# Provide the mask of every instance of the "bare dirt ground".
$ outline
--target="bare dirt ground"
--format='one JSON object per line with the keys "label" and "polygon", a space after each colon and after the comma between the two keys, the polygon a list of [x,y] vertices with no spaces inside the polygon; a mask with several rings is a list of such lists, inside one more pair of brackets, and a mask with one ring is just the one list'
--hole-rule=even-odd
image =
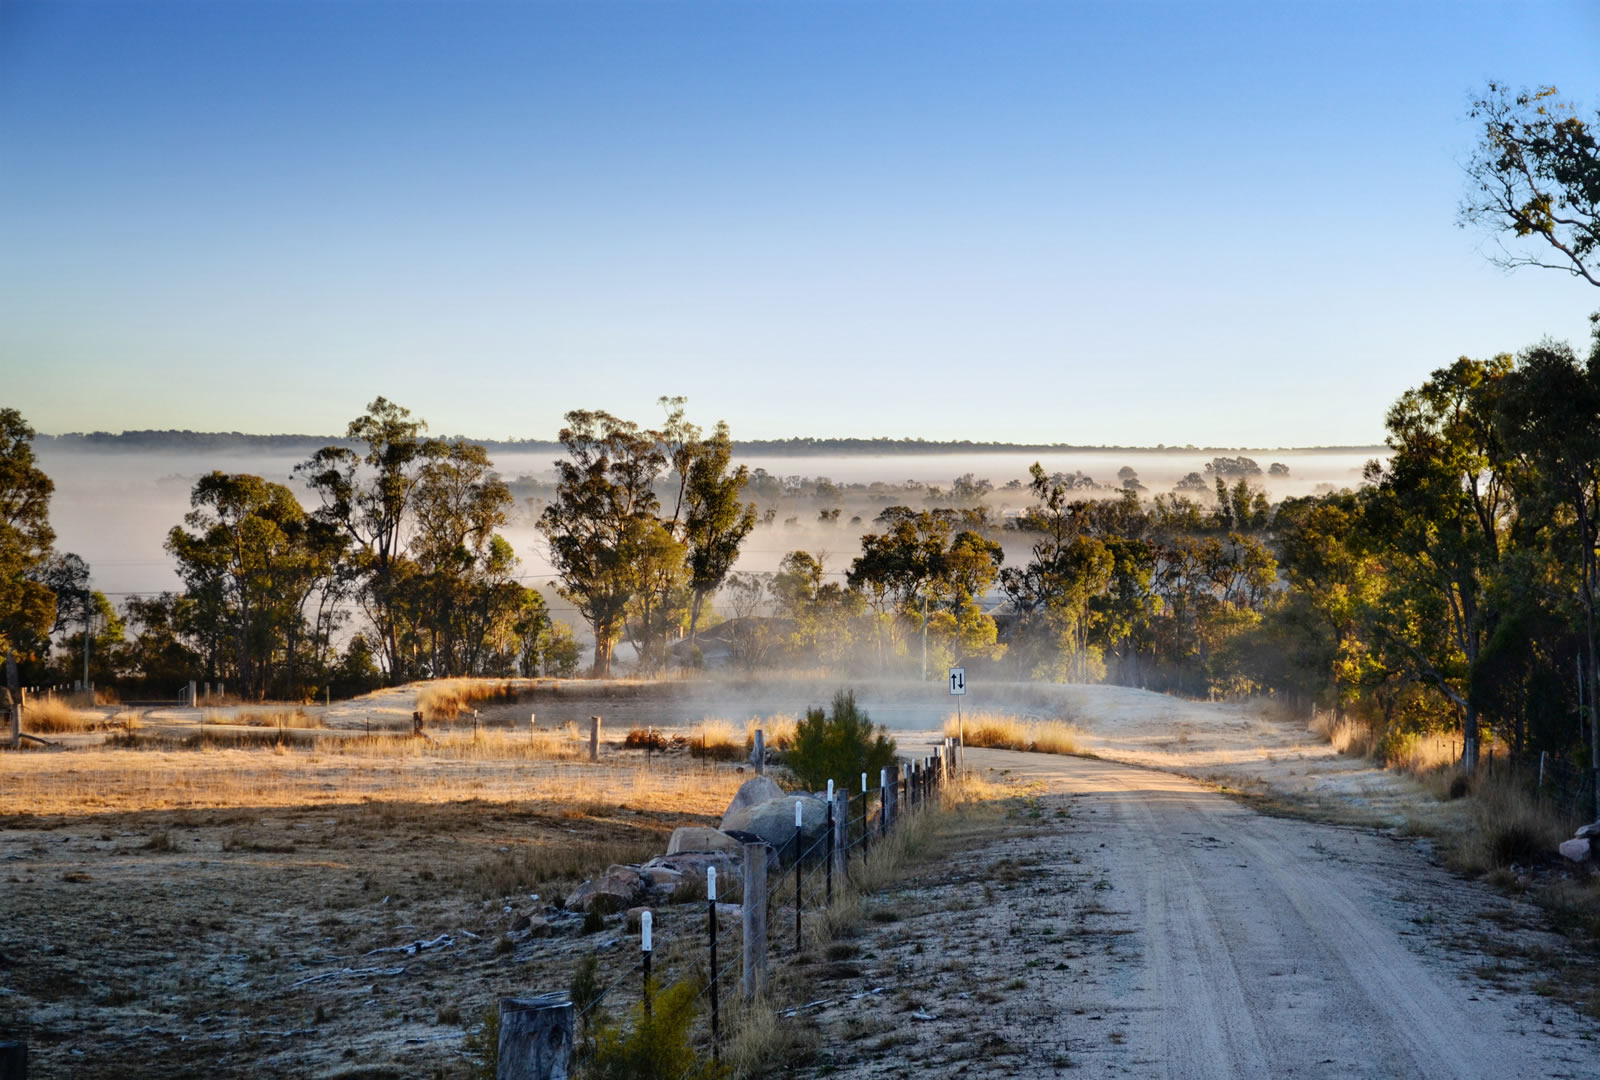
{"label": "bare dirt ground", "polygon": [[856,942],[861,988],[886,991],[815,1012],[825,1048],[817,1076],[1481,1077],[1598,1075],[1594,1023],[1531,990],[1532,977],[1495,954],[1522,951],[1538,935],[1536,912],[1430,865],[1422,843],[1369,829],[1321,825],[1264,816],[1184,778],[1102,761],[974,749],[968,764],[1003,771],[1033,787],[992,842],[929,869],[882,899]]}
{"label": "bare dirt ground", "polygon": [[[305,712],[326,730],[288,733],[289,745],[194,749],[100,747],[106,732],[62,737],[74,748],[0,755],[0,1033],[28,1039],[37,1077],[450,1077],[471,1075],[470,1033],[496,995],[565,988],[579,956],[599,952],[603,979],[625,978],[636,956],[620,916],[590,936],[547,904],[589,873],[662,851],[672,826],[715,823],[741,776],[733,769],[609,750],[598,767],[528,731],[530,712],[544,733],[601,713],[609,738],[646,724],[684,731],[706,716],[793,715],[832,696],[833,685],[800,680],[663,684],[539,684],[524,702],[481,707],[482,740],[461,722],[429,744],[363,737],[408,728],[417,691],[404,688]],[[796,1017],[822,1033],[820,1058],[794,1070],[803,1075],[1053,1075],[1070,1071],[1141,1076],[1598,1076],[1593,1026],[1540,981],[1529,952],[1560,950],[1532,906],[1449,874],[1392,827],[1429,799],[1416,783],[1339,755],[1295,724],[1240,705],[1191,702],[1117,687],[978,686],[967,706],[1074,722],[1090,752],[1246,789],[1288,794],[1355,827],[1268,818],[1182,777],[1100,761],[971,750],[967,761],[1032,787],[992,829],[872,904],[859,937],[827,946],[809,970],[817,998],[842,1000]],[[925,685],[863,684],[860,701],[915,753],[953,710]],[[142,732],[186,739],[201,717],[182,710],[144,714]],[[693,939],[695,914],[670,908],[658,914],[657,940]],[[239,735],[245,709],[213,710],[207,731]],[[546,931],[515,929],[523,916],[548,918]]]}

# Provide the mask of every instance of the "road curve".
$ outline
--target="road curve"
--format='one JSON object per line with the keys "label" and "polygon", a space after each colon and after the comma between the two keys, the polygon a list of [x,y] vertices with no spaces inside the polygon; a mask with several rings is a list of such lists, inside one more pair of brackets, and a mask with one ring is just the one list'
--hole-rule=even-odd
{"label": "road curve", "polygon": [[1074,1001],[1121,1017],[1132,1045],[1117,1057],[1116,1073],[1168,1077],[1388,1077],[1491,1078],[1600,1075],[1600,1058],[1550,1020],[1553,1006],[1531,994],[1487,988],[1469,973],[1475,958],[1444,947],[1416,925],[1502,903],[1491,891],[1433,868],[1414,844],[1377,833],[1268,817],[1176,775],[1097,760],[972,750],[967,765],[1039,783],[1051,802],[1070,807],[1072,827],[1055,840],[1041,836],[1040,853],[1048,862],[1052,845],[1090,851],[1123,936],[1116,957]]}

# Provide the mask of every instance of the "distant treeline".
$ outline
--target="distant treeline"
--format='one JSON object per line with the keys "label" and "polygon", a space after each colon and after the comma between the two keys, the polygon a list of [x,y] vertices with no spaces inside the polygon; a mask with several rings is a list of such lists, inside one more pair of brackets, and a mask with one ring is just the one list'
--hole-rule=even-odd
{"label": "distant treeline", "polygon": [[[1182,445],[1124,446],[1051,443],[991,442],[968,440],[932,440],[917,438],[828,438],[796,437],[787,439],[735,441],[732,448],[738,456],[904,455],[979,453],[1050,453],[1125,452],[1129,453],[1216,452],[1252,448]],[[251,434],[236,432],[203,432],[170,429],[36,435],[36,442],[42,446],[113,450],[210,450],[240,448],[299,453],[330,445],[356,445],[347,439],[309,434]],[[564,452],[561,442],[550,440],[487,440],[445,435],[446,441],[469,441],[497,452]],[[1277,449],[1322,452],[1384,452],[1380,445],[1336,446],[1329,445]]]}

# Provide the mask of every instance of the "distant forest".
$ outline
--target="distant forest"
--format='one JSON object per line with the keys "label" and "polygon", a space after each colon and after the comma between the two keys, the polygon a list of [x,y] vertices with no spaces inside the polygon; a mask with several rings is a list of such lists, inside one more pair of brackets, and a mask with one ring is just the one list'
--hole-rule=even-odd
{"label": "distant forest", "polygon": [[[1135,453],[1203,452],[1248,449],[1274,449],[1261,447],[1198,447],[1193,445],[1121,446],[955,440],[943,441],[914,438],[826,438],[796,437],[787,439],[735,441],[733,451],[740,456],[892,455],[899,454],[1124,452]],[[117,451],[176,451],[239,448],[286,452],[310,451],[326,445],[355,445],[339,437],[301,434],[258,435],[235,432],[199,432],[187,430],[132,430],[119,433],[99,432],[35,436],[39,446]],[[563,444],[552,440],[487,440],[455,435],[443,437],[448,441],[469,441],[498,452],[564,452]],[[1315,446],[1275,449],[1326,452],[1380,451],[1385,448],[1377,445]]]}

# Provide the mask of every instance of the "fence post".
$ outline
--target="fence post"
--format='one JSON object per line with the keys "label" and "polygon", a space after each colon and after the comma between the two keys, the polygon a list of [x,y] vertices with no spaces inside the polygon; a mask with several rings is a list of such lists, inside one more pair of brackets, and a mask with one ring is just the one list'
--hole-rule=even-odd
{"label": "fence post", "polygon": [[756,775],[764,775],[765,751],[763,730],[758,728],[753,733],[753,746],[751,757]]}
{"label": "fence post", "polygon": [[643,1007],[647,1016],[652,1012],[651,994],[653,913],[649,910],[644,910],[640,917]]}
{"label": "fence post", "polygon": [[497,1080],[568,1080],[573,1044],[573,1005],[565,993],[552,993],[530,998],[500,998],[499,1003],[500,1024],[497,1051]]}
{"label": "fence post", "polygon": [[597,762],[602,716],[596,715],[591,717],[591,726],[589,752],[589,758],[591,762]]}
{"label": "fence post", "polygon": [[801,952],[803,867],[803,804],[798,797],[795,802],[795,900],[795,954]]}
{"label": "fence post", "polygon": [[833,879],[836,848],[835,805],[835,783],[830,778],[827,783],[827,831],[825,885],[825,903],[830,907],[833,899]]}
{"label": "fence post", "polygon": [[860,777],[863,806],[863,819],[861,843],[861,851],[863,862],[866,857],[868,847],[870,830],[870,789],[867,773],[863,772]]}
{"label": "fence post", "polygon": [[715,867],[707,867],[709,955],[710,983],[711,1025],[714,1059],[719,1059],[719,1022],[720,1018],[718,985],[716,871]]}
{"label": "fence post", "polygon": [[187,687],[188,707],[193,708],[197,707],[197,685],[195,680],[190,680]]}
{"label": "fence post", "polygon": [[840,791],[834,794],[833,826],[834,832],[831,855],[833,868],[829,875],[829,899],[830,905],[832,900],[831,884],[834,871],[839,874],[843,882],[848,883],[849,805],[850,799],[848,791]]}
{"label": "fence post", "polygon": [[767,845],[763,843],[746,843],[744,848],[743,891],[741,909],[742,935],[742,988],[744,1000],[749,1001],[765,991],[767,983],[767,854]]}
{"label": "fence post", "polygon": [[1538,786],[1542,789],[1544,782],[1548,755],[1548,751],[1541,751],[1539,770]]}
{"label": "fence post", "polygon": [[890,820],[892,791],[889,781],[889,770],[885,768],[880,771],[880,836],[886,836]]}

